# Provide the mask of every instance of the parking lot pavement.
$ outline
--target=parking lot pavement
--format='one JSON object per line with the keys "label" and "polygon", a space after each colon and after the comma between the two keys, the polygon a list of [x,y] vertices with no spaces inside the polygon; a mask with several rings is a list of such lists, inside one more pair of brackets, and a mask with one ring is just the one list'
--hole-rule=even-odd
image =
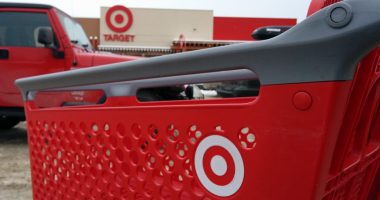
{"label": "parking lot pavement", "polygon": [[1,130],[0,133],[0,200],[28,200],[32,199],[30,170],[29,157],[27,139],[27,135],[24,123],[20,123],[17,127],[10,130],[5,131]]}

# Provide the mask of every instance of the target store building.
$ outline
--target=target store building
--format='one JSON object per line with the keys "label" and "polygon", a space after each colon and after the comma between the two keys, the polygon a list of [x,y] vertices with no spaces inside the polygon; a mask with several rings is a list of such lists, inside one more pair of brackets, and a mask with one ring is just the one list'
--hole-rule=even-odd
{"label": "target store building", "polygon": [[257,28],[265,26],[284,25],[296,25],[296,19],[260,18],[219,17],[214,15],[212,10],[195,10],[173,9],[129,8],[121,5],[110,7],[101,7],[101,19],[76,18],[83,26],[89,36],[91,41],[95,47],[102,51],[108,51],[121,54],[143,56],[153,56],[200,49],[250,41],[252,40],[251,33]]}

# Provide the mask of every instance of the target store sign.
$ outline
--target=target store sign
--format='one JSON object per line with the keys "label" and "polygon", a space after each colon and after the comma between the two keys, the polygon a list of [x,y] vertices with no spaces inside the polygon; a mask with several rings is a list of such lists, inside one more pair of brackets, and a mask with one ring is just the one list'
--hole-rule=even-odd
{"label": "target store sign", "polygon": [[242,185],[244,177],[244,165],[242,157],[236,146],[228,139],[222,136],[217,135],[213,135],[207,137],[201,141],[196,150],[194,161],[196,173],[199,180],[206,189],[213,194],[222,197],[227,197],[236,193]]}
{"label": "target store sign", "polygon": [[133,15],[130,9],[120,5],[119,5],[109,8],[106,12],[104,18],[106,26],[110,33],[103,34],[104,39],[105,41],[126,42],[133,42],[135,38],[135,35],[125,33],[132,27],[133,23]]}

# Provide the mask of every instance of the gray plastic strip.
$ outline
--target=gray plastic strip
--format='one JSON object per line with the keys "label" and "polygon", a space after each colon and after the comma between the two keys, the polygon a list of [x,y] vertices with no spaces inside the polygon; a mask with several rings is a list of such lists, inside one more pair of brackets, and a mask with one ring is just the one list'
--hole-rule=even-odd
{"label": "gray plastic strip", "polygon": [[[55,89],[43,90],[47,92],[56,91],[67,91],[90,90],[101,90],[105,91],[107,97],[118,96],[132,96],[136,95],[138,89],[143,88],[170,86],[182,84],[207,83],[222,81],[249,80],[257,79],[257,76],[251,71],[244,69],[240,70],[235,70],[218,72],[206,73],[187,75],[159,78],[148,79],[132,81],[128,81],[113,83],[92,85],[86,86],[80,86],[63,88]],[[33,100],[37,91],[30,91],[27,100]]]}
{"label": "gray plastic strip", "polygon": [[[264,41],[247,43],[159,57],[84,69],[39,76],[17,80],[16,83],[25,98],[28,91],[33,91],[58,88],[98,84],[104,83],[137,80],[209,72],[247,68],[257,74],[262,85],[294,83],[345,80],[352,80],[356,69],[356,65],[361,58],[380,43],[380,0],[348,0],[333,5],[318,12],[278,37]],[[330,24],[337,22],[337,26]],[[350,20],[345,19],[350,16]]]}

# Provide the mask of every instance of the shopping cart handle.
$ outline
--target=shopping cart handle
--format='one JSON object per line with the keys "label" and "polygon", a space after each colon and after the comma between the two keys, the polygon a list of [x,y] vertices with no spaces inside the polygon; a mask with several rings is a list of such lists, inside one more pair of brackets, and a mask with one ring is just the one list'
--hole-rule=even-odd
{"label": "shopping cart handle", "polygon": [[316,13],[278,37],[264,41],[252,42],[177,54],[102,66],[27,78],[17,80],[16,84],[20,89],[25,100],[28,92],[50,89],[89,85],[123,81],[127,81],[201,73],[239,69],[249,69],[257,74],[262,85],[345,80],[352,80],[356,69],[356,65],[363,56],[380,43],[380,0],[348,0],[330,6]]}
{"label": "shopping cart handle", "polygon": [[[188,84],[211,83],[228,81],[245,80],[257,80],[256,74],[249,70],[245,69],[236,70],[224,71],[205,73],[185,75],[157,78],[145,79],[141,80],[129,81],[118,82],[105,84],[100,84],[81,86],[68,87],[56,89],[44,90],[45,92],[54,91],[68,91],[91,90],[103,90],[107,97],[124,96],[135,96],[138,90],[142,88],[164,87],[167,86],[180,85],[186,83]],[[29,92],[27,98],[29,100],[33,100],[35,96],[35,92]]]}

